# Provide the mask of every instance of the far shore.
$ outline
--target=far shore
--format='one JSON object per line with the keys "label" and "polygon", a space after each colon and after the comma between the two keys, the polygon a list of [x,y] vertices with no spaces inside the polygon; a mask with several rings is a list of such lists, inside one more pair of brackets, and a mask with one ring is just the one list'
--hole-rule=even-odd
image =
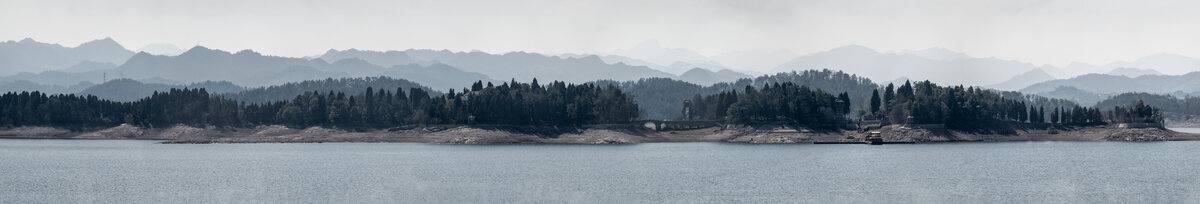
{"label": "far shore", "polygon": [[[20,127],[0,129],[0,138],[63,139],[135,139],[162,140],[168,144],[249,143],[296,143],[363,142],[435,143],[444,144],[617,144],[671,142],[783,143],[846,142],[861,141],[867,133],[853,130],[819,130],[797,129],[781,126],[736,126],[732,125],[685,130],[665,131],[656,131],[636,126],[613,125],[609,126],[594,126],[566,129],[550,127],[484,126],[450,125],[424,126],[405,129],[347,130],[320,127],[296,128],[275,125],[250,128],[204,128],[179,125],[167,128],[144,128],[128,125],[85,131],[75,131],[51,127]],[[936,128],[912,128],[892,124],[875,130],[881,132],[885,142],[909,142],[918,143],[980,141],[984,142],[1001,141],[1173,141],[1200,140],[1200,134],[1182,133],[1163,128],[1121,128],[1108,126],[1076,127],[1065,126],[1046,129],[1016,129],[1002,133],[969,132]]]}

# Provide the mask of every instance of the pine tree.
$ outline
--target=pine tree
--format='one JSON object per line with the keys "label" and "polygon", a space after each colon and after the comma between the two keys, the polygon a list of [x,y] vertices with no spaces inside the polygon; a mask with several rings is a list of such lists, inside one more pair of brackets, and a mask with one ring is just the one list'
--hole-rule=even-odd
{"label": "pine tree", "polygon": [[870,112],[873,116],[874,115],[878,114],[881,105],[881,101],[878,90],[872,90],[872,95],[870,99]]}
{"label": "pine tree", "polygon": [[483,84],[481,80],[477,81],[478,82],[473,83],[470,90],[473,91],[479,91],[483,89]]}

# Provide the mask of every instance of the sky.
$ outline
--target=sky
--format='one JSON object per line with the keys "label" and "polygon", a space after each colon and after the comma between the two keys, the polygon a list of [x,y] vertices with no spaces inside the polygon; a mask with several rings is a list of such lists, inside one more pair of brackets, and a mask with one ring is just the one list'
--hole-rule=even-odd
{"label": "sky", "polygon": [[401,50],[406,49],[446,49],[459,51],[567,53],[592,53],[628,48],[648,39],[656,39],[665,47],[691,49],[710,56],[726,52],[788,50],[802,55],[851,44],[856,44],[887,52],[941,47],[979,57],[992,57],[1061,66],[1073,62],[1101,64],[1117,61],[1131,61],[1151,54],[1170,53],[1200,57],[1200,23],[1200,1],[1108,0],[755,0],[693,0],[671,1],[633,0],[587,0],[581,1],[513,0],[500,1],[452,0],[405,1],[345,0],[331,1],[157,0],[69,1],[60,0],[0,1],[0,40],[18,40],[26,38],[69,46],[110,36],[131,50],[153,43],[170,43],[185,49],[194,45],[233,51],[247,49],[278,56],[313,56],[331,49]]}

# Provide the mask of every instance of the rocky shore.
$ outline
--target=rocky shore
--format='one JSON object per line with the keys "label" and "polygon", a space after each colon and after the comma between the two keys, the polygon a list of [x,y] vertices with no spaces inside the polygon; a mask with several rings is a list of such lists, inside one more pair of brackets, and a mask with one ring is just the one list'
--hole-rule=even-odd
{"label": "rocky shore", "polygon": [[[21,127],[0,129],[0,138],[81,139],[142,139],[165,140],[161,143],[180,144],[231,143],[313,143],[336,142],[394,142],[417,143],[468,144],[618,144],[664,142],[720,142],[743,143],[800,143],[861,141],[866,132],[848,130],[824,131],[778,126],[732,126],[673,131],[656,131],[636,126],[607,126],[572,129],[495,126],[426,126],[401,129],[390,129],[355,131],[320,127],[296,128],[275,125],[250,128],[232,128],[194,127],[181,125],[165,128],[144,128],[128,125],[92,130],[71,130],[48,127]],[[914,142],[918,143],[972,141],[1163,141],[1200,140],[1200,134],[1181,133],[1161,128],[1121,128],[1105,126],[1085,127],[1059,127],[1043,129],[1018,129],[1003,133],[991,133],[969,132],[932,128],[913,128],[894,125],[878,128],[886,142]]]}

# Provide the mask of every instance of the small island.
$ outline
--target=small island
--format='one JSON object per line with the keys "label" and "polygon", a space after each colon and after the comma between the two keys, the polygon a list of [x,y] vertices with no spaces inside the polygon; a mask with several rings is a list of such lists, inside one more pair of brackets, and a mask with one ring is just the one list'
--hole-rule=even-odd
{"label": "small island", "polygon": [[143,139],[167,140],[162,143],[311,143],[334,142],[392,142],[478,144],[552,143],[557,144],[616,144],[662,142],[804,143],[830,143],[861,142],[870,132],[877,132],[884,142],[914,143],[972,141],[1147,141],[1200,140],[1200,135],[1175,132],[1164,128],[1162,114],[1156,109],[1140,102],[1107,110],[1077,106],[1059,107],[1034,106],[1038,101],[1005,96],[995,91],[960,86],[942,87],[927,81],[886,86],[883,91],[873,90],[867,108],[860,109],[853,118],[850,93],[833,94],[788,82],[749,86],[685,100],[682,116],[673,120],[640,120],[639,107],[633,97],[614,85],[572,84],[557,81],[542,85],[535,78],[531,83],[509,82],[496,85],[479,81],[460,91],[451,90],[443,95],[433,95],[420,88],[390,90],[367,88],[363,94],[353,95],[340,92],[307,92],[287,101],[248,104],[209,94],[205,89],[174,89],[132,102],[117,102],[99,99],[94,96],[48,95],[36,92],[8,93],[0,96],[4,114],[0,119],[0,138]]}

